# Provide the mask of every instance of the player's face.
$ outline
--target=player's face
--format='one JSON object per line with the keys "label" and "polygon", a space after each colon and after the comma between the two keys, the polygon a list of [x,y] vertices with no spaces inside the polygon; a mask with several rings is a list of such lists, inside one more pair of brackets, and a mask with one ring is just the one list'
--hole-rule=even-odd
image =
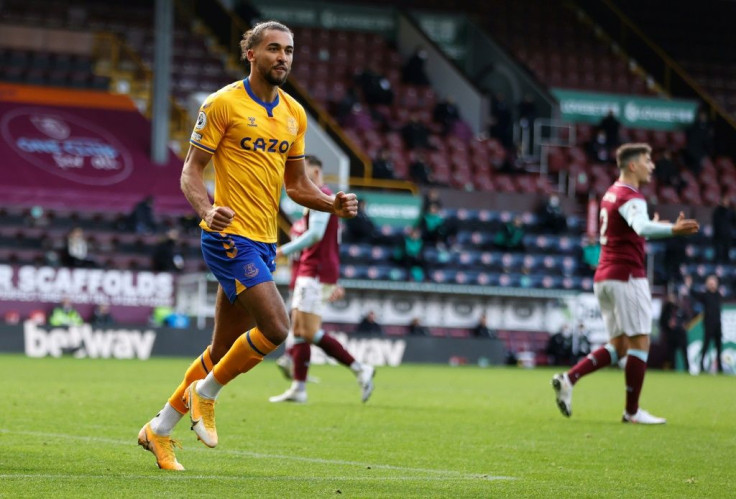
{"label": "player's face", "polygon": [[270,84],[276,86],[282,85],[286,80],[290,71],[293,59],[293,53],[294,49],[292,36],[287,32],[271,29],[265,31],[261,43],[253,49],[249,50],[247,55],[253,69],[258,73]]}
{"label": "player's face", "polygon": [[307,174],[310,179],[315,185],[320,186],[322,185],[322,169],[318,166],[311,165],[307,162]]}
{"label": "player's face", "polygon": [[652,161],[650,154],[641,154],[635,162],[635,171],[638,179],[640,183],[649,183],[651,180],[652,174],[654,170],[654,164]]}

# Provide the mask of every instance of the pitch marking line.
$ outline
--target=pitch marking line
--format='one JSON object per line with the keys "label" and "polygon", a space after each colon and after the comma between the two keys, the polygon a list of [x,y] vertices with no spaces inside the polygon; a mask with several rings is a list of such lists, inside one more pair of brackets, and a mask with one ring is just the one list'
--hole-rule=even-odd
{"label": "pitch marking line", "polygon": [[[497,476],[485,474],[472,474],[451,470],[445,470],[405,467],[391,465],[367,463],[355,461],[337,460],[299,456],[261,453],[237,450],[220,449],[216,452],[237,456],[259,459],[273,459],[306,462],[310,463],[360,467],[364,468],[388,470],[412,473],[431,474],[439,475],[436,480],[451,478],[469,480],[475,480],[479,479],[491,481],[504,480],[516,480],[516,477],[504,476]],[[49,438],[60,438],[64,439],[103,443],[114,445],[130,446],[132,442],[105,438],[55,433],[23,431],[16,431],[0,428],[0,434],[10,434]],[[415,480],[420,477],[355,477],[348,480],[373,480],[378,479]],[[194,476],[184,475],[180,478],[219,478],[239,480],[243,477],[234,477]],[[7,475],[0,475],[0,478],[10,478],[22,476],[37,477],[45,475]],[[186,451],[205,452],[211,452],[207,448],[193,447]],[[65,475],[48,475],[48,478],[61,477]],[[337,478],[324,478],[324,480],[334,480]],[[90,478],[96,476],[90,474]],[[137,475],[125,475],[135,477]],[[147,479],[151,475],[145,475]],[[294,477],[293,479],[303,479]]]}

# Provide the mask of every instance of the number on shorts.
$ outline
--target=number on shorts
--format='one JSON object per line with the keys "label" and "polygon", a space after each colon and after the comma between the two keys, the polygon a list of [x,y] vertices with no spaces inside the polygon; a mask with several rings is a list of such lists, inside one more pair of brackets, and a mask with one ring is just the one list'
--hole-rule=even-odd
{"label": "number on shorts", "polygon": [[605,208],[601,208],[599,216],[600,222],[600,244],[603,245],[607,244],[607,236],[606,234],[608,226],[608,212]]}

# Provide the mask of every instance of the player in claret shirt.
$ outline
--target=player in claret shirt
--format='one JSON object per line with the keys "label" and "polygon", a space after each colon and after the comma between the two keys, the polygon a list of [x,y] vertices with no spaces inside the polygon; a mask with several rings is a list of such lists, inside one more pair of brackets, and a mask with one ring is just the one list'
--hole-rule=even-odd
{"label": "player in claret shirt", "polygon": [[[373,390],[374,367],[359,362],[333,337],[321,329],[323,309],[327,301],[336,298],[335,293],[341,290],[337,285],[339,274],[339,235],[338,218],[328,213],[308,210],[306,216],[306,231],[278,249],[277,254],[288,255],[300,252],[297,266],[292,272],[295,279],[292,299],[294,344],[287,353],[293,361],[291,366],[292,384],[284,393],[270,398],[270,402],[291,402],[304,403],[307,399],[306,385],[312,344],[316,345],[355,374],[362,393],[361,400],[366,403]],[[321,160],[313,156],[306,156],[308,177],[326,194],[332,193],[323,180]]]}
{"label": "player in claret shirt", "polygon": [[[161,469],[182,470],[182,465],[176,460],[171,432],[180,419],[189,411],[193,430],[205,446],[214,447],[218,442],[214,412],[215,401],[223,386],[257,365],[287,337],[290,319],[273,279],[277,237],[277,217],[282,186],[295,202],[312,210],[323,211],[342,217],[354,217],[357,212],[356,195],[339,192],[335,195],[324,194],[306,175],[304,157],[307,117],[301,105],[279,88],[286,80],[290,71],[294,52],[293,35],[289,28],[275,21],[259,23],[246,33],[241,41],[242,59],[250,63],[250,74],[246,79],[231,84],[209,96],[201,106],[181,176],[182,191],[201,218],[203,257],[219,283],[216,301],[212,342],[188,368],[181,383],[158,414],[139,431],[138,443],[154,454]],[[214,204],[210,201],[203,178],[203,171],[211,159],[215,170]],[[252,432],[258,432],[258,417],[251,418]]]}
{"label": "player in claret shirt", "polygon": [[572,389],[580,378],[601,368],[618,362],[619,358],[627,357],[625,370],[626,404],[622,419],[623,423],[662,424],[667,420],[652,415],[639,407],[639,399],[644,379],[649,351],[652,320],[651,294],[646,276],[645,253],[645,238],[657,238],[692,235],[699,230],[698,221],[684,218],[682,211],[674,224],[660,221],[656,215],[650,220],[645,199],[638,189],[650,181],[654,167],[651,157],[651,147],[646,144],[623,144],[615,153],[620,176],[602,197],[600,213],[600,230],[601,258],[594,277],[594,289],[609,336],[609,342],[586,357],[565,373],[555,375],[552,380],[558,406],[562,414],[569,417],[572,413]]}

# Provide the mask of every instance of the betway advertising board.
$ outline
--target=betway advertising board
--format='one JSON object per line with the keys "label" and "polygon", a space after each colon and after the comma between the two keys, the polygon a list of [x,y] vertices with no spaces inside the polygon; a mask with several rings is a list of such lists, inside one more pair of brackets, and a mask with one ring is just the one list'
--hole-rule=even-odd
{"label": "betway advertising board", "polygon": [[[145,360],[154,356],[196,357],[211,340],[211,330],[125,327],[121,326],[94,328],[88,324],[68,327],[51,327],[38,325],[31,320],[19,325],[0,325],[0,352],[21,353],[34,358],[70,356],[81,359],[130,359]],[[397,366],[406,362],[447,364],[461,358],[463,363],[476,363],[481,360],[490,364],[501,364],[504,359],[505,348],[501,340],[416,337],[393,338],[348,334],[337,330],[333,335],[352,352],[357,360],[379,366]],[[332,363],[319,348],[314,348],[313,364]],[[283,352],[283,345],[268,357],[275,358]]]}
{"label": "betway advertising board", "polygon": [[684,128],[695,120],[697,109],[697,102],[691,100],[652,98],[626,95],[558,89],[554,87],[551,91],[560,104],[562,120],[574,123],[589,123],[596,124],[612,110],[614,114],[621,122],[623,126],[633,128],[663,130],[675,130]]}

